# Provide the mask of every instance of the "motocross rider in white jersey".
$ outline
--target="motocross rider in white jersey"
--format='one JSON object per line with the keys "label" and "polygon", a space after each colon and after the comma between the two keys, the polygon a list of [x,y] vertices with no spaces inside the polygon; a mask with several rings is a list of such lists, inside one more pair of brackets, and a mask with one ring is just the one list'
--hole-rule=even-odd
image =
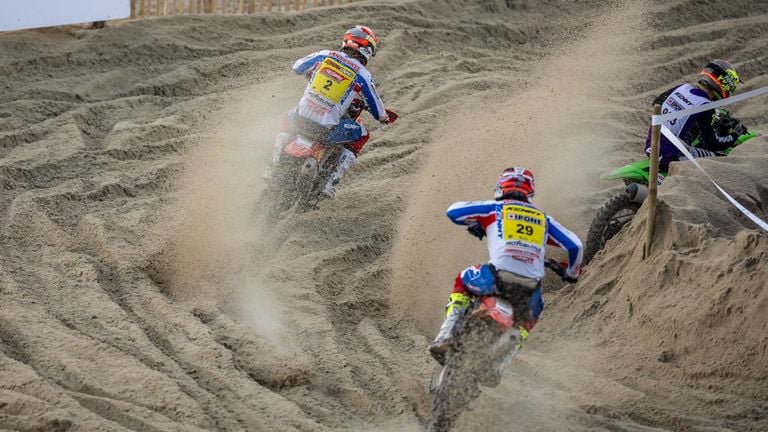
{"label": "motocross rider in white jersey", "polygon": [[453,329],[470,301],[469,295],[488,295],[495,292],[497,280],[513,280],[516,285],[524,287],[530,294],[520,309],[525,311],[523,317],[517,318],[521,324],[520,333],[524,341],[537,320],[544,307],[540,289],[540,282],[544,275],[545,245],[550,244],[568,251],[568,264],[566,274],[570,282],[575,282],[579,275],[583,252],[582,242],[576,235],[558,223],[555,219],[539,210],[529,201],[534,195],[534,177],[530,170],[519,167],[505,169],[497,181],[494,195],[496,200],[453,203],[447,211],[447,215],[455,224],[468,225],[469,233],[481,239],[487,235],[487,245],[490,258],[489,263],[468,267],[457,276],[446,310],[446,317],[435,339],[428,349],[438,362],[443,362],[445,354],[450,347]]}
{"label": "motocross rider in white jersey", "polygon": [[[730,151],[739,135],[747,133],[747,129],[738,121],[733,119],[724,108],[712,110],[673,119],[663,123],[672,133],[688,145],[688,149],[694,157],[708,157],[725,155]],[[654,100],[654,104],[661,104],[663,114],[695,107],[718,100],[727,98],[734,94],[738,85],[742,83],[738,74],[731,64],[723,60],[713,60],[704,67],[700,73],[697,85],[683,84],[664,92]],[[660,138],[660,170],[666,173],[670,162],[679,160],[682,155],[663,134]],[[646,154],[650,156],[651,131],[649,130],[646,145]]]}
{"label": "motocross rider in white jersey", "polygon": [[386,109],[376,90],[372,76],[366,68],[368,60],[376,54],[379,42],[378,38],[370,28],[358,25],[347,31],[343,38],[343,43],[340,51],[325,50],[313,53],[297,61],[293,66],[294,73],[306,75],[309,82],[297,107],[290,112],[288,118],[288,131],[281,133],[276,141],[273,157],[273,164],[278,162],[283,149],[295,132],[313,141],[324,143],[345,142],[345,147],[336,170],[332,175],[322,191],[328,197],[333,197],[336,186],[345,172],[352,166],[369,137],[368,132],[361,123],[355,121],[361,111],[367,109],[379,122],[386,124],[394,120]]}

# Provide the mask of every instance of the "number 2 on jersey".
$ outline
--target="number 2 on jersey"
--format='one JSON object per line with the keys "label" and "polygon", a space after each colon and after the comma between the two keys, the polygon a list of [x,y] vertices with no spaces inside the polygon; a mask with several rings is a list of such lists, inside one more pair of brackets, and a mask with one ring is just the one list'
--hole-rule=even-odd
{"label": "number 2 on jersey", "polygon": [[326,58],[320,65],[311,83],[311,90],[315,93],[336,104],[340,103],[349,88],[353,82],[357,74],[350,68],[330,58]]}

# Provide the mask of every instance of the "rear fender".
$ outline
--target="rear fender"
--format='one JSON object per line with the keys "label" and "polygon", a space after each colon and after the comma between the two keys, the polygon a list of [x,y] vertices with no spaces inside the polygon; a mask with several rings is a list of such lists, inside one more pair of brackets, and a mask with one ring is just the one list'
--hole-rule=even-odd
{"label": "rear fender", "polygon": [[504,330],[514,327],[514,313],[512,305],[507,301],[495,296],[485,296],[480,299],[480,303],[473,314],[482,318],[491,318]]}
{"label": "rear fender", "polygon": [[304,137],[299,136],[287,144],[283,151],[285,154],[292,157],[301,159],[309,157],[313,157],[319,160],[323,152],[323,146],[320,144],[312,142]]}

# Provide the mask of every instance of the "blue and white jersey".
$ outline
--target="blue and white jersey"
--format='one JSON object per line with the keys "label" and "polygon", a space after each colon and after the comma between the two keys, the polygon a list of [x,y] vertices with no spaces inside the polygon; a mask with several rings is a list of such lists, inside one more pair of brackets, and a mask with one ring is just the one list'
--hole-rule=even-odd
{"label": "blue and white jersey", "polygon": [[363,99],[373,117],[380,121],[386,121],[388,117],[382,101],[375,88],[371,74],[361,63],[342,52],[325,50],[308,55],[294,63],[293,70],[298,74],[303,74],[308,77],[309,83],[299,103],[297,114],[329,128],[337,125],[344,114],[355,99]]}
{"label": "blue and white jersey", "polygon": [[564,249],[568,251],[569,266],[566,273],[573,278],[578,276],[577,269],[581,265],[583,254],[583,246],[578,236],[561,225],[553,218],[545,214],[528,202],[513,200],[489,201],[456,202],[447,209],[447,215],[455,224],[471,226],[478,223],[484,228],[487,236],[487,245],[491,263],[498,269],[507,271],[523,276],[539,280],[544,277],[545,245],[550,244]]}

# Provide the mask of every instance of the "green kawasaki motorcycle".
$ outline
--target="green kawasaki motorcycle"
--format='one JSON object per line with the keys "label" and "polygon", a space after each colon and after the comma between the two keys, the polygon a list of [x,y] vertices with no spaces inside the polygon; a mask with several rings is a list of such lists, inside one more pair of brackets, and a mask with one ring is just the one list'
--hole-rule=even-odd
{"label": "green kawasaki motorcycle", "polygon": [[[644,159],[621,167],[602,175],[601,179],[612,180],[619,179],[623,180],[626,186],[623,192],[611,198],[597,213],[588,231],[583,260],[584,264],[589,263],[596,253],[602,249],[608,241],[618,233],[633,218],[648,194],[648,188],[650,173],[650,159]],[[739,136],[734,145],[735,147],[759,135],[756,131],[749,131]],[[659,186],[668,173],[660,172],[657,181]],[[694,142],[694,146],[698,143]]]}

